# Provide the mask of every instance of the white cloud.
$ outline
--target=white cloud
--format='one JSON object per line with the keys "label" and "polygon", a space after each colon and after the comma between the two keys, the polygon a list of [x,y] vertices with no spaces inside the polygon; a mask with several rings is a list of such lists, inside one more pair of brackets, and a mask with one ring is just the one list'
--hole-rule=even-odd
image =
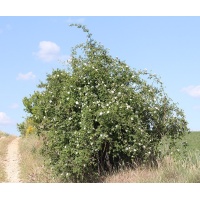
{"label": "white cloud", "polygon": [[58,59],[60,51],[60,47],[55,43],[50,41],[41,41],[39,44],[39,51],[36,53],[34,53],[38,58],[46,62],[48,62],[52,61],[56,59]]}
{"label": "white cloud", "polygon": [[193,97],[200,97],[200,85],[196,85],[198,86],[189,86],[182,89],[182,92],[184,92]]}
{"label": "white cloud", "polygon": [[31,80],[35,79],[36,76],[31,72],[29,72],[26,74],[19,73],[17,79],[18,80]]}
{"label": "white cloud", "polygon": [[10,119],[6,114],[7,113],[1,112],[0,113],[0,125],[4,125],[11,124],[11,120]]}

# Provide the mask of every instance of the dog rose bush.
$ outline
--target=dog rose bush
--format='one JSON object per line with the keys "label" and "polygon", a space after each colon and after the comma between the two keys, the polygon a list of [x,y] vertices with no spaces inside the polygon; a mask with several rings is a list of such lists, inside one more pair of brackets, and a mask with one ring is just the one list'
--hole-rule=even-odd
{"label": "dog rose bush", "polygon": [[157,76],[145,70],[135,70],[118,58],[112,57],[104,46],[92,39],[92,35],[85,26],[74,24],[72,25],[82,29],[87,34],[87,38],[86,42],[73,47],[70,59],[67,64],[66,70],[56,69],[52,73],[47,75],[46,82],[42,83],[38,86],[39,90],[33,93],[29,98],[25,97],[23,101],[26,111],[34,122],[36,131],[44,141],[43,154],[48,158],[53,169],[63,182],[96,182],[98,178],[107,173],[125,166],[133,167],[139,164],[148,164],[155,165],[159,154],[159,147],[162,137],[168,137],[171,141],[171,146],[175,145],[175,141],[188,132],[187,123],[183,111],[176,106],[164,91],[162,82]]}

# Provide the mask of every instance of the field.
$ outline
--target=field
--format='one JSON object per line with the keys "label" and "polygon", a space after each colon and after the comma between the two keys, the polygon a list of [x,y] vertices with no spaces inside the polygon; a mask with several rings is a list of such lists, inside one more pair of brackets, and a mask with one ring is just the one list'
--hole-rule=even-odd
{"label": "field", "polygon": [[200,151],[200,132],[192,132],[192,133],[188,135],[184,138],[188,143],[188,150],[191,151],[198,151],[196,152]]}
{"label": "field", "polygon": [[[200,132],[193,132],[187,136],[182,140],[188,143],[186,154],[182,153],[178,156],[173,157],[172,155],[164,157],[164,159],[158,163],[158,168],[154,169],[145,167],[140,167],[134,170],[126,169],[108,175],[102,179],[102,182],[107,183],[200,183]],[[31,135],[28,137],[23,137],[20,143],[21,165],[21,178],[23,182],[40,182],[44,183],[49,182],[59,182],[59,179],[53,176],[50,169],[45,168],[44,163],[44,158],[40,154],[40,148],[42,144],[35,135]]]}

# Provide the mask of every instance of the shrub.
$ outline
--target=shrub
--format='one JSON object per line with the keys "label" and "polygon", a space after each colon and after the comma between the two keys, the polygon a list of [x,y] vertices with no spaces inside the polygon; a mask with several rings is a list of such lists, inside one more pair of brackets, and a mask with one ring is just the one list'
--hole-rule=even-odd
{"label": "shrub", "polygon": [[162,82],[157,76],[145,70],[138,70],[132,69],[123,61],[118,58],[113,58],[105,48],[99,43],[92,39],[92,35],[85,26],[74,24],[87,33],[87,41],[72,48],[71,58],[67,64],[71,69],[65,70],[57,69],[47,76],[46,82],[39,85],[40,90],[35,92],[30,98],[24,97],[23,102],[26,110],[30,115],[36,125],[37,132],[43,139],[44,143],[43,152],[45,156],[49,158],[51,165],[56,173],[61,176],[63,182],[71,181],[74,182],[92,182],[97,181],[99,177],[109,171],[125,166],[133,166],[137,164],[149,163],[156,164],[156,159],[159,155],[159,144],[164,135],[169,138],[173,147],[177,138],[181,138],[188,130],[183,111],[176,106],[164,91]]}
{"label": "shrub", "polygon": [[21,134],[21,135],[26,136],[28,136],[30,134],[36,134],[36,128],[34,123],[32,119],[30,118],[26,118],[26,120],[20,124],[17,124],[17,127],[19,131]]}

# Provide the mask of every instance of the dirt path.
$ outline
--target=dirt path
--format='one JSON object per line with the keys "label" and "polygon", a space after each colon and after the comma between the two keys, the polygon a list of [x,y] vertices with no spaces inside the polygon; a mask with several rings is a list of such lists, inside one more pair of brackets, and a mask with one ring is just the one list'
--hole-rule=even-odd
{"label": "dirt path", "polygon": [[19,139],[18,137],[14,139],[13,139],[11,143],[8,146],[7,154],[5,162],[5,169],[7,176],[7,180],[8,182],[17,183],[21,182],[19,178],[19,154],[18,145]]}

